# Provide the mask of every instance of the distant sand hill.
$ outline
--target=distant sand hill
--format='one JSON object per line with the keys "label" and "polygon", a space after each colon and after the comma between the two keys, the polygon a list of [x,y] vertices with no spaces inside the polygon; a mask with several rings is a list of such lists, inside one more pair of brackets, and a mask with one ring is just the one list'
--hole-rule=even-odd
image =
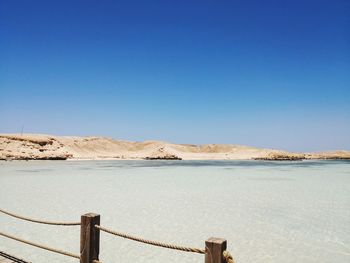
{"label": "distant sand hill", "polygon": [[158,141],[132,142],[128,141],[123,141],[102,137],[87,137],[57,136],[33,134],[17,135],[19,134],[0,134],[0,160],[48,160],[85,159],[89,160],[114,159],[146,159],[150,160],[154,159],[177,160],[246,160],[250,159],[267,160],[291,160],[314,159],[350,159],[350,151],[341,151],[317,153],[292,153],[284,151],[269,149],[262,149],[251,147],[236,145],[213,144],[201,145],[175,144]]}

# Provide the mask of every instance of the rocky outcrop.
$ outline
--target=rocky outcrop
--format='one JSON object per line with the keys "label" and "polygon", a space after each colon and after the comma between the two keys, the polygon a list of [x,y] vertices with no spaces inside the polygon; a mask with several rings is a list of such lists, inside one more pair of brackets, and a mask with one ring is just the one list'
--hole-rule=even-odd
{"label": "rocky outcrop", "polygon": [[350,152],[348,151],[334,151],[332,152],[314,153],[310,153],[305,155],[306,157],[306,159],[310,159],[329,160],[350,160]]}
{"label": "rocky outcrop", "polygon": [[158,156],[150,157],[146,157],[143,159],[148,160],[181,160],[183,159],[175,155],[166,154],[167,155]]}
{"label": "rocky outcrop", "polygon": [[144,159],[147,160],[182,160],[182,158],[181,158],[175,154],[168,152],[170,151],[166,149],[166,146],[162,146],[155,151],[150,154],[150,155],[145,157]]}
{"label": "rocky outcrop", "polygon": [[0,135],[0,160],[65,160],[72,157],[72,155],[63,149],[63,145],[56,140],[52,137],[48,136],[32,136],[26,135],[22,136],[16,135]]}
{"label": "rocky outcrop", "polygon": [[305,159],[305,155],[303,154],[299,154],[281,153],[271,153],[266,156],[254,158],[252,159],[256,160],[275,161],[300,161]]}
{"label": "rocky outcrop", "polygon": [[68,154],[64,155],[54,155],[56,154],[44,156],[30,155],[27,156],[19,155],[20,156],[8,154],[6,155],[2,155],[0,156],[0,160],[4,160],[8,161],[15,160],[66,160],[72,157],[72,156]]}

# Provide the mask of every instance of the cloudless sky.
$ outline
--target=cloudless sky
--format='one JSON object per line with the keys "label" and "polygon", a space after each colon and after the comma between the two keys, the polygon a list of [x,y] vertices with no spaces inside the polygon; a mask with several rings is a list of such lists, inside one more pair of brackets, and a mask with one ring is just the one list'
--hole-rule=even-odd
{"label": "cloudless sky", "polygon": [[163,140],[178,143],[231,143],[299,151],[310,151],[340,149],[350,150],[350,0],[316,1],[234,1],[150,1],[36,1],[0,0],[0,133],[20,133],[23,126],[26,133],[45,133],[57,135],[98,135],[129,140]]}

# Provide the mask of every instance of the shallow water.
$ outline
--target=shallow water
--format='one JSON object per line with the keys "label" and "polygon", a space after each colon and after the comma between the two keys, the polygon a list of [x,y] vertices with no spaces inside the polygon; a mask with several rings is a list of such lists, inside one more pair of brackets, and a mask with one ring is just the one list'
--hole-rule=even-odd
{"label": "shallow water", "polygon": [[[94,212],[101,214],[101,225],[146,238],[183,245],[203,248],[205,240],[211,236],[227,238],[228,248],[238,262],[318,262],[350,262],[350,162],[339,161],[268,162],[246,161],[43,161],[28,162],[0,162],[0,207],[26,216],[54,221],[79,221],[81,213]],[[100,259],[105,263],[127,262],[205,262],[202,255],[157,248],[101,233]],[[0,231],[76,253],[79,253],[79,227],[64,227],[40,225],[22,221],[0,214]],[[13,241],[0,236],[0,249],[19,256],[34,263],[61,262],[78,262],[78,260],[55,254]]]}

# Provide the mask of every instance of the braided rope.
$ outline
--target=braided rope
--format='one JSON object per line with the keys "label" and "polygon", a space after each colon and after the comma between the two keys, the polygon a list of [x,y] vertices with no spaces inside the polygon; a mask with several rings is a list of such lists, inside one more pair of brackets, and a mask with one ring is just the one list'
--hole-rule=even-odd
{"label": "braided rope", "polygon": [[26,217],[21,216],[4,210],[2,209],[0,209],[0,212],[6,214],[15,218],[31,222],[43,224],[52,225],[69,226],[73,226],[80,225],[80,222],[56,222],[48,221],[38,220]]}
{"label": "braided rope", "polygon": [[0,235],[5,237],[11,239],[27,244],[33,246],[46,250],[60,254],[71,257],[75,258],[80,259],[80,256],[76,254],[53,248],[43,245],[29,241],[13,236],[2,232],[0,232]]}
{"label": "braided rope", "polygon": [[235,263],[233,258],[231,254],[229,253],[231,252],[225,251],[223,253],[224,260],[225,258],[226,263]]}
{"label": "braided rope", "polygon": [[171,244],[168,244],[150,240],[145,239],[133,236],[130,235],[105,228],[98,225],[95,225],[96,228],[107,233],[124,238],[128,239],[147,244],[165,248],[183,251],[188,252],[192,252],[194,253],[205,254],[207,250],[203,249],[195,248],[179,246]]}
{"label": "braided rope", "polygon": [[[207,249],[203,249],[188,247],[186,247],[170,244],[145,239],[138,237],[133,236],[128,234],[116,231],[96,225],[95,226],[96,228],[107,233],[124,238],[147,244],[165,248],[195,253],[204,254],[207,252]],[[23,243],[30,245],[53,252],[72,257],[80,259],[80,256],[69,252],[52,248],[32,242],[7,234],[0,232],[0,235]],[[6,214],[15,218],[31,222],[50,225],[71,226],[81,225],[81,222],[54,222],[50,221],[38,220],[22,216],[0,209],[0,212]],[[227,263],[235,263],[232,256],[228,251],[223,251],[223,257]],[[93,263],[103,263],[101,262],[93,259]]]}

